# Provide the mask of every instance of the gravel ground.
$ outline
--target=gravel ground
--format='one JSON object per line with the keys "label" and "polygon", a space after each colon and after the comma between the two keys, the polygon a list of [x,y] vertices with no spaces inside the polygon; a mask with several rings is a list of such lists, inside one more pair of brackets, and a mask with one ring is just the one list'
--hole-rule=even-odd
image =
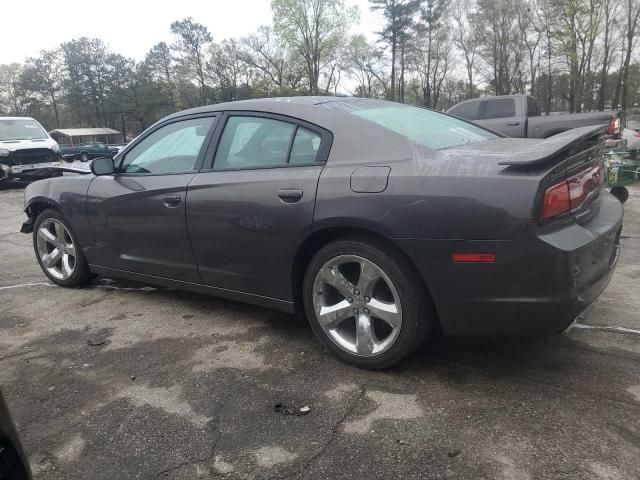
{"label": "gravel ground", "polygon": [[[0,262],[0,383],[13,414],[37,479],[263,478],[322,479],[347,478],[640,479],[640,187],[633,188],[626,209],[622,257],[612,283],[580,321],[583,325],[562,336],[533,341],[433,338],[413,359],[385,372],[366,372],[341,364],[320,346],[307,325],[288,316],[258,308],[188,293],[100,278],[83,290],[52,287],[37,265],[29,236],[17,233],[23,220],[21,184],[0,184],[0,237],[3,247]],[[312,408],[306,416],[287,416],[273,411],[276,403]]]}

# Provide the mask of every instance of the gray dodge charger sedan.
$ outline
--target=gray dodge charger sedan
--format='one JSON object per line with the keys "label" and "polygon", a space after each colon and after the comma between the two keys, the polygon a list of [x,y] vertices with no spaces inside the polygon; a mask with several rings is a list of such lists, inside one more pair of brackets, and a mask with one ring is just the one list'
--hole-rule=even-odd
{"label": "gray dodge charger sedan", "polygon": [[510,139],[443,113],[379,100],[325,97],[299,97],[243,101],[197,108],[173,114],[150,127],[114,159],[95,159],[88,174],[37,181],[26,188],[24,233],[32,232],[36,257],[45,274],[58,285],[72,287],[85,283],[95,274],[125,278],[205,293],[294,313],[304,313],[321,342],[344,361],[366,368],[383,368],[396,363],[420,347],[431,328],[446,334],[528,336],[560,333],[606,288],[618,259],[623,206],[603,189],[602,127],[577,128],[546,140]]}

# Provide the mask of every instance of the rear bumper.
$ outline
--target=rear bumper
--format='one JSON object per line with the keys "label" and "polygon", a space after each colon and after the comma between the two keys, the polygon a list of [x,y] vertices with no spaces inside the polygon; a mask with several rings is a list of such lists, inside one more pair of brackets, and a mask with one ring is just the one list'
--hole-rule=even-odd
{"label": "rear bumper", "polygon": [[[524,337],[549,335],[563,332],[581,311],[598,297],[608,284],[614,272],[620,253],[619,240],[623,217],[622,205],[608,193],[603,193],[599,212],[585,224],[571,223],[555,230],[542,233],[536,225],[526,225],[513,241],[413,240],[399,240],[398,243],[414,261],[423,276],[433,298],[444,334],[453,335],[478,335]],[[453,263],[450,256],[452,252],[496,253],[496,263]]]}

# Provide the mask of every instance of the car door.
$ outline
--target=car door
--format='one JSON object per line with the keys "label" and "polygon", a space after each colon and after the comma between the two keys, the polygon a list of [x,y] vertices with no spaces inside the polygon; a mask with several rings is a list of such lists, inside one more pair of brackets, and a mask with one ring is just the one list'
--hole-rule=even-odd
{"label": "car door", "polygon": [[486,100],[482,109],[482,119],[476,123],[491,129],[502,133],[510,137],[519,138],[523,137],[524,123],[524,116],[518,112],[515,98],[510,97],[504,98],[491,98]]}
{"label": "car door", "polygon": [[221,119],[215,136],[217,145],[213,162],[206,170],[199,173],[188,186],[187,205],[188,228],[200,275],[207,285],[288,301],[292,301],[291,286],[291,269],[296,250],[311,230],[318,180],[331,146],[332,138],[331,133],[318,127],[288,117],[250,112],[229,112]]}
{"label": "car door", "polygon": [[201,166],[214,129],[216,118],[214,114],[175,118],[157,126],[143,135],[117,159],[116,174],[96,177],[90,184],[87,197],[87,213],[95,245],[88,251],[90,263],[105,267],[191,282],[201,282],[191,248],[186,227],[186,187]]}

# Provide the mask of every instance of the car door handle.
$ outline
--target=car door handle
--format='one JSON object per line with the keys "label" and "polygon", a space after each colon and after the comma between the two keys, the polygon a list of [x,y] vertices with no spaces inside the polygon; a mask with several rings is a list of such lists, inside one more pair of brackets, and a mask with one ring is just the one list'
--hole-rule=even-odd
{"label": "car door handle", "polygon": [[520,122],[515,122],[511,123],[507,123],[507,126],[516,126],[520,125]]}
{"label": "car door handle", "polygon": [[165,206],[169,208],[173,208],[177,207],[181,200],[181,197],[178,195],[173,195],[171,196],[167,196],[163,197],[163,202]]}
{"label": "car door handle", "polygon": [[293,203],[297,202],[301,199],[303,195],[303,191],[299,189],[279,189],[278,192],[278,196],[283,202],[288,203]]}

